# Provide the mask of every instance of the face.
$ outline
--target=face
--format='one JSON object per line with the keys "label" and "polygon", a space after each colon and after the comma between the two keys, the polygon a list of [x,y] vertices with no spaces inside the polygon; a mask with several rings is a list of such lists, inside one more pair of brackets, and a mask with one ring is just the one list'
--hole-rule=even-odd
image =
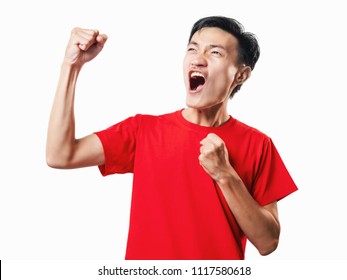
{"label": "face", "polygon": [[224,104],[226,104],[233,88],[238,84],[236,80],[239,67],[237,63],[237,51],[238,41],[233,35],[219,28],[203,28],[195,33],[188,45],[183,64],[184,71],[184,80],[187,92],[186,103],[188,107],[198,109],[206,109]]}

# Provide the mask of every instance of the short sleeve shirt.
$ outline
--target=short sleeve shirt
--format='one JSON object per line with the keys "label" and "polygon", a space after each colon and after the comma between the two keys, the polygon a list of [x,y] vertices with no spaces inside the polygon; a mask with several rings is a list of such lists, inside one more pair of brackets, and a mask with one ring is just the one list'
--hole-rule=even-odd
{"label": "short sleeve shirt", "polygon": [[283,198],[298,189],[284,164],[272,140],[265,134],[231,117],[228,122],[218,127],[205,127],[188,122],[182,115],[182,109],[175,112],[159,116],[143,115],[136,115],[102,131],[96,132],[103,146],[105,157],[105,164],[98,167],[104,176],[117,173],[134,173],[126,259],[140,260],[151,259],[230,259],[239,260],[244,258],[246,238],[236,221],[219,187],[199,164],[200,142],[210,133],[215,133],[225,142],[229,155],[230,163],[241,178],[252,197],[262,206]]}

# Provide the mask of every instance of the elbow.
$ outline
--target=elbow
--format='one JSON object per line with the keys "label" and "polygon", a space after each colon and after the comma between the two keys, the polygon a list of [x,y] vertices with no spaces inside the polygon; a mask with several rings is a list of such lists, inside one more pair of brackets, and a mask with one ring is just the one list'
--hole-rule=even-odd
{"label": "elbow", "polygon": [[279,238],[273,238],[271,241],[267,242],[268,243],[264,246],[260,246],[257,248],[261,256],[266,256],[272,253],[277,249],[279,242]]}
{"label": "elbow", "polygon": [[66,147],[60,145],[60,146],[47,145],[46,148],[46,163],[49,167],[57,169],[69,169],[74,168],[75,155],[75,151],[74,147],[70,147],[66,148]]}
{"label": "elbow", "polygon": [[46,164],[51,168],[60,169],[64,169],[68,168],[68,161],[64,160],[61,156],[51,153],[47,151],[46,154]]}
{"label": "elbow", "polygon": [[60,169],[64,168],[64,166],[61,162],[57,160],[53,157],[46,156],[46,164],[51,168]]}
{"label": "elbow", "polygon": [[266,256],[274,252],[277,248],[279,243],[281,228],[278,219],[276,219],[275,223],[272,224],[267,231],[267,233],[262,235],[262,238],[258,240],[258,244],[257,248],[261,256]]}
{"label": "elbow", "polygon": [[54,158],[54,156],[53,156],[49,153],[50,152],[46,150],[46,162],[47,166],[53,168],[57,168],[56,166],[57,164]]}
{"label": "elbow", "polygon": [[53,161],[47,160],[46,158],[46,163],[48,167],[56,169],[60,169],[61,167]]}

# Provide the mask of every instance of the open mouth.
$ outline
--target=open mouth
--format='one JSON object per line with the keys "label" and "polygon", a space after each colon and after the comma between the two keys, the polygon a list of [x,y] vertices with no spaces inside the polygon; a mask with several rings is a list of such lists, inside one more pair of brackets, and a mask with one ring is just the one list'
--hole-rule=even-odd
{"label": "open mouth", "polygon": [[199,72],[195,72],[195,71],[190,73],[189,82],[190,80],[190,89],[193,91],[197,91],[199,89],[203,86],[205,82],[205,77]]}

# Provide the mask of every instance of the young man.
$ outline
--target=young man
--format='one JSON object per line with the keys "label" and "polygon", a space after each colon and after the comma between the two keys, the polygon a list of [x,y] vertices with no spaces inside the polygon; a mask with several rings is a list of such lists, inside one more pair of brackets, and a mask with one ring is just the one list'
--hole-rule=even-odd
{"label": "young man", "polygon": [[223,17],[207,17],[196,22],[192,29],[183,65],[187,93],[185,109],[159,116],[135,115],[105,130],[75,140],[74,123],[74,97],[77,78],[83,65],[98,55],[107,40],[107,36],[96,31],[77,28],[73,30],[66,51],[48,128],[47,149],[47,164],[55,168],[76,168],[97,165],[104,176],[116,173],[133,173],[133,191],[126,259],[244,259],[245,246],[247,238],[257,248],[261,255],[267,255],[275,250],[279,242],[280,226],[276,202],[298,189],[295,185],[270,138],[259,131],[240,122],[227,113],[227,102],[250,76],[259,56],[259,48],[256,38],[250,33],[244,32],[242,26],[236,20]]}

